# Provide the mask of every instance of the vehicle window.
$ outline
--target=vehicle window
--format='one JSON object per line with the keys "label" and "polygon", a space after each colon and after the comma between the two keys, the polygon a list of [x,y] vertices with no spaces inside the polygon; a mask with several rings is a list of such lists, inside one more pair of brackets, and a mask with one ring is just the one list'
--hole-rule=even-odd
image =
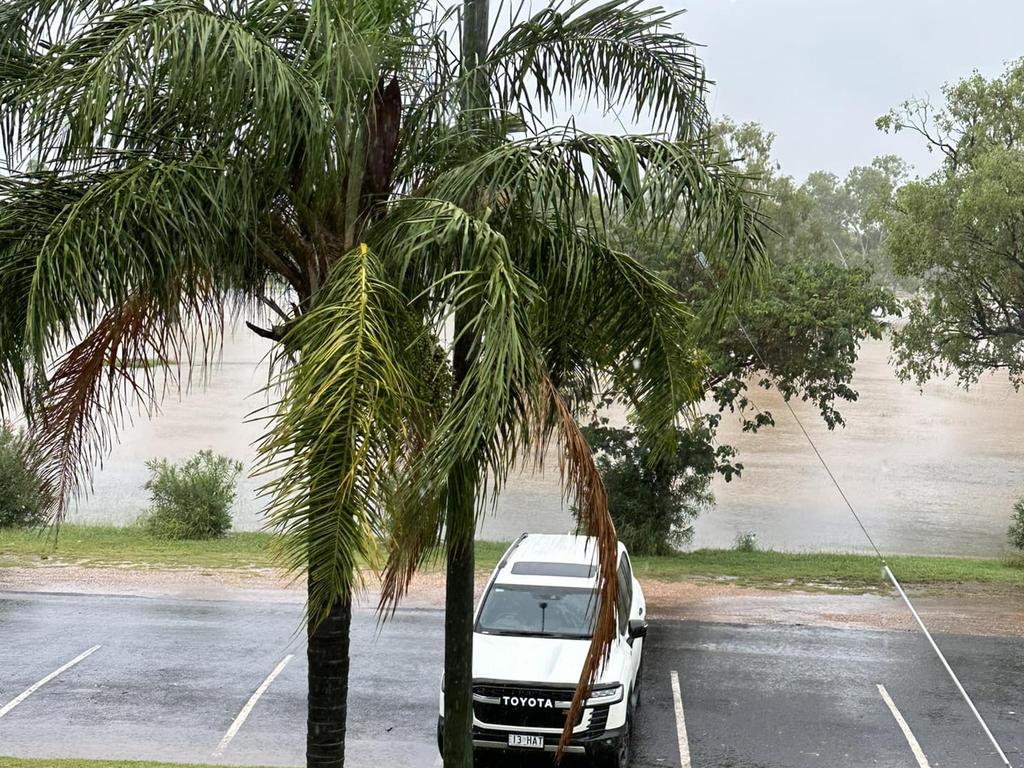
{"label": "vehicle window", "polygon": [[521,561],[513,564],[511,573],[517,575],[581,578],[593,578],[597,570],[597,565],[587,564]]}
{"label": "vehicle window", "polygon": [[627,582],[630,586],[630,594],[632,594],[632,574],[631,563],[628,555],[624,553],[622,556],[621,564],[624,568]]}
{"label": "vehicle window", "polygon": [[617,579],[618,577],[618,598],[617,602],[618,612],[618,622],[620,634],[624,634],[626,630],[631,613],[632,597],[632,581],[629,575],[628,564],[624,558],[619,565]]}
{"label": "vehicle window", "polygon": [[476,630],[484,633],[571,638],[587,638],[592,637],[596,614],[596,595],[594,590],[539,586],[503,585],[495,584],[490,589],[481,608]]}

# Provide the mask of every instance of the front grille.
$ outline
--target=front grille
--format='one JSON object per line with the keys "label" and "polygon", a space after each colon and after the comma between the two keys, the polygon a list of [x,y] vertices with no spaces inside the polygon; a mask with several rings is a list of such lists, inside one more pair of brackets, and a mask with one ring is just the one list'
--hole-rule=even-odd
{"label": "front grille", "polygon": [[[474,696],[474,714],[479,721],[494,725],[559,729],[564,727],[569,704],[572,700],[574,689],[570,687],[556,688],[530,687],[496,684],[475,684],[473,688]],[[574,721],[573,728],[579,724],[582,714]]]}
{"label": "front grille", "polygon": [[610,706],[608,705],[603,705],[592,708],[590,721],[588,727],[588,733],[595,734],[603,733],[606,729]]}

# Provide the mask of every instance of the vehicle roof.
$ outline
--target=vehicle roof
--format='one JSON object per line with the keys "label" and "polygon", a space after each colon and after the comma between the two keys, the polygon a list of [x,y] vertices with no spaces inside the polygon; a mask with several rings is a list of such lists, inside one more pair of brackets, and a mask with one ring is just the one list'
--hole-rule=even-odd
{"label": "vehicle roof", "polygon": [[[593,587],[597,579],[596,567],[598,563],[596,538],[586,536],[530,533],[523,536],[513,545],[499,564],[499,568],[495,581],[501,584],[542,585],[576,587]],[[560,576],[513,573],[513,569],[517,563],[551,563],[585,565],[594,565],[592,576]],[[618,546],[619,555],[624,549],[620,542]]]}

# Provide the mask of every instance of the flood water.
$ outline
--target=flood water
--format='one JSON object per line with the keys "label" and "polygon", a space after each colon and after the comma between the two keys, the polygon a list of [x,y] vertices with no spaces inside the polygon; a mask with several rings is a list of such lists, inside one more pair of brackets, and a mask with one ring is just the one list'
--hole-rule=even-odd
{"label": "flood water", "polygon": [[[888,343],[872,341],[863,347],[855,382],[861,400],[841,408],[848,426],[829,432],[813,408],[801,402],[793,405],[881,549],[893,553],[996,555],[1004,552],[1012,502],[1024,493],[1024,393],[1015,393],[1002,377],[991,376],[966,393],[949,382],[930,383],[922,390],[898,381],[888,363]],[[742,477],[729,483],[715,481],[717,506],[696,521],[694,546],[731,546],[738,532],[755,532],[760,546],[798,550],[817,549],[865,551],[869,545],[783,404],[774,392],[753,392],[757,407],[774,412],[777,426],[755,434],[742,434],[737,420],[724,418],[719,440],[737,446],[744,469]],[[82,500],[70,520],[128,523],[146,507],[146,459],[157,457],[180,459],[207,447],[251,464],[262,425],[245,419],[266,400],[253,394],[266,384],[265,343],[243,332],[225,343],[222,361],[214,370],[206,387],[197,386],[186,398],[169,397],[157,418],[136,420],[95,475],[93,492]],[[561,532],[572,528],[572,519],[561,501],[555,461],[544,477],[524,472],[512,478],[494,513],[481,522],[481,538],[508,539],[522,531]],[[254,530],[262,525],[261,505],[255,495],[260,481],[243,477],[234,511],[237,528]]]}
{"label": "flood water", "polygon": [[[794,402],[796,412],[882,552],[933,554],[994,555],[1006,550],[1006,534],[1014,501],[1024,494],[1024,392],[1015,392],[1003,376],[991,375],[966,392],[951,381],[930,382],[922,388],[898,381],[888,361],[889,347],[886,341],[871,341],[862,347],[854,382],[860,400],[840,408],[848,424],[830,432],[812,405]],[[743,434],[735,421],[723,420],[720,441],[738,446],[744,468],[742,479],[715,483],[717,508],[697,521],[695,545],[728,546],[739,531],[754,531],[761,544],[778,548],[867,550],[870,546],[776,392],[754,393],[754,403],[774,414],[777,426],[755,434]]]}

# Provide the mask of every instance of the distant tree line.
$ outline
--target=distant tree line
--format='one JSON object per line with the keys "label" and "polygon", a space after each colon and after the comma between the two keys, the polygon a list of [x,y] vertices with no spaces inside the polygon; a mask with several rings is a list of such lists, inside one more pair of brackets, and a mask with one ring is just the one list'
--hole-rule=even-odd
{"label": "distant tree line", "polygon": [[1002,75],[988,79],[976,73],[943,89],[945,104],[937,107],[924,100],[909,100],[877,121],[884,131],[913,131],[943,158],[940,168],[928,177],[907,182],[899,188],[886,212],[887,243],[895,274],[921,280],[921,291],[907,304],[908,323],[895,334],[894,347],[899,373],[920,383],[934,376],[955,375],[964,387],[976,382],[984,372],[1004,370],[1015,387],[1024,383],[1024,60],[1010,65]]}
{"label": "distant tree line", "polygon": [[[765,245],[772,269],[758,291],[735,308],[715,332],[708,332],[700,317],[715,295],[719,275],[707,266],[683,221],[669,237],[622,226],[618,233],[620,244],[664,278],[698,314],[694,327],[706,372],[702,391],[696,393],[689,425],[674,454],[653,459],[631,430],[612,426],[605,420],[594,420],[587,435],[602,452],[602,467],[619,533],[635,551],[662,552],[687,542],[694,516],[714,503],[709,484],[716,473],[729,480],[743,472],[736,450],[715,437],[723,414],[738,413],[747,432],[774,425],[774,414],[757,406],[752,388],[777,389],[785,399],[796,398],[813,404],[830,429],[843,424],[841,405],[858,399],[852,381],[860,344],[867,338],[881,339],[890,317],[900,310],[893,290],[907,291],[915,282],[895,273],[884,245],[886,204],[907,173],[907,165],[893,155],[879,158],[867,166],[853,168],[844,180],[824,171],[813,173],[802,184],[785,174],[772,156],[773,135],[755,123],[737,124],[724,119],[714,124],[711,139],[723,161],[735,161],[745,179],[746,190],[770,226]],[[636,513],[640,507],[653,510],[644,516]]]}
{"label": "distant tree line", "polygon": [[[684,462],[677,453],[653,464],[632,433],[598,421],[591,425],[592,441],[604,451],[602,461],[619,530],[638,549],[657,551],[686,542],[694,516],[713,502],[709,481],[717,472],[729,480],[743,471],[734,449],[715,440],[722,413],[738,412],[748,432],[775,423],[772,413],[756,408],[751,388],[777,388],[783,396],[813,403],[829,428],[844,424],[840,406],[858,398],[851,382],[861,342],[882,337],[888,316],[903,315],[890,334],[897,375],[921,384],[934,377],[952,376],[966,388],[990,372],[1003,371],[1016,389],[1024,382],[1024,59],[990,80],[977,73],[943,88],[943,104],[910,99],[876,121],[885,132],[913,131],[942,159],[939,169],[925,178],[910,178],[910,166],[892,154],[851,170],[844,179],[826,171],[812,172],[802,184],[784,173],[772,154],[773,135],[755,123],[717,122],[712,137],[724,158],[735,159],[772,230],[765,245],[773,269],[759,291],[742,304],[718,332],[700,336],[707,369],[704,414],[693,411]],[[672,240],[623,227],[619,238],[699,310],[714,288],[714,275],[704,267],[682,223]],[[645,517],[647,530],[637,531],[637,500],[656,496],[669,506]],[[1024,546],[1024,508],[1019,503],[1010,536],[1014,546]]]}

